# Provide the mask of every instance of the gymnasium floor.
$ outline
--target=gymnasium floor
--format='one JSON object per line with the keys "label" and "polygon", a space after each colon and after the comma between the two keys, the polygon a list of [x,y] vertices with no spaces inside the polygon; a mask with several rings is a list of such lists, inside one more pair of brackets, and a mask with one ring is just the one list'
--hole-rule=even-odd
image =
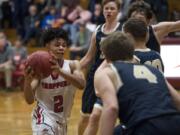
{"label": "gymnasium floor", "polygon": [[[6,92],[2,90],[0,90],[0,135],[32,135],[31,128],[31,111],[34,105],[27,105],[24,100],[23,94],[24,93],[20,91],[10,92]],[[75,135],[75,133],[77,129],[77,124],[80,116],[79,109],[80,111],[81,99],[82,91],[79,91],[79,89],[76,93],[75,100],[71,116],[69,125],[68,126],[68,135]]]}

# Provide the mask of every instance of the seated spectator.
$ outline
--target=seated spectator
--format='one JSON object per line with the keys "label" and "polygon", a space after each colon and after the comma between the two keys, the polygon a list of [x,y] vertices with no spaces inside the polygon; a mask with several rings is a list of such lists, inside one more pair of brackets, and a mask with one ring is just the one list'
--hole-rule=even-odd
{"label": "seated spectator", "polygon": [[52,28],[54,24],[56,21],[57,20],[60,18],[60,13],[59,15],[56,11],[56,8],[55,7],[51,7],[48,15],[46,15],[42,21],[41,26],[42,29]]}
{"label": "seated spectator", "polygon": [[78,57],[82,58],[86,53],[89,47],[89,42],[92,32],[86,28],[85,23],[81,23],[79,28],[79,32],[75,35],[77,36],[76,38],[78,39],[76,43],[72,46],[69,48],[70,52],[70,59],[74,60],[75,59]]}
{"label": "seated spectator", "polygon": [[26,47],[23,46],[22,40],[18,39],[15,42],[14,46],[13,47],[13,58],[12,60],[14,69],[13,74],[13,86],[20,86],[22,89],[22,87],[23,81],[22,83],[24,76],[23,71],[25,67],[25,61],[27,57],[27,51]]}
{"label": "seated spectator", "polygon": [[91,13],[87,10],[84,9],[78,5],[79,6],[74,7],[68,15],[66,15],[66,21],[64,25],[63,24],[63,29],[67,31],[68,31],[70,40],[71,40],[71,44],[74,45],[77,41],[77,40],[76,36],[75,36],[79,28],[79,24],[81,23],[85,23],[89,21],[91,17]]}
{"label": "seated spectator", "polygon": [[5,83],[7,90],[10,90],[12,87],[12,72],[13,68],[12,63],[12,48],[10,44],[9,44],[3,31],[0,31],[0,67],[1,79],[5,79]]}
{"label": "seated spectator", "polygon": [[15,42],[14,46],[13,47],[13,61],[12,59],[14,67],[19,70],[19,69],[23,69],[24,65],[24,61],[26,60],[27,56],[27,50],[25,46],[24,48],[22,41],[19,39],[18,38]]}

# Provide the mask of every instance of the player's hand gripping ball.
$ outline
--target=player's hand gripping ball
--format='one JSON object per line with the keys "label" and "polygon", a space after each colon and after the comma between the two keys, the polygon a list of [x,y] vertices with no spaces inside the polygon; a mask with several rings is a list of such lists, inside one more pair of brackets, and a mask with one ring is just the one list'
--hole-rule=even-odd
{"label": "player's hand gripping ball", "polygon": [[30,66],[36,75],[39,75],[44,78],[48,77],[51,74],[52,70],[51,68],[52,64],[51,65],[50,61],[52,58],[52,56],[46,51],[37,51],[28,56],[26,63],[26,67],[29,66]]}

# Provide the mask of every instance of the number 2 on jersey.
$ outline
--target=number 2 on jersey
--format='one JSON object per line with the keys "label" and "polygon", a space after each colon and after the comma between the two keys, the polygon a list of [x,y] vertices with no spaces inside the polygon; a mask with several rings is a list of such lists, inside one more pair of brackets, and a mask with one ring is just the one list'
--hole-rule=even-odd
{"label": "number 2 on jersey", "polygon": [[139,79],[145,79],[149,81],[151,83],[157,83],[157,78],[147,67],[139,65],[135,65],[134,68],[134,76]]}
{"label": "number 2 on jersey", "polygon": [[63,112],[63,96],[61,95],[57,95],[59,96],[55,96],[54,99],[54,112],[59,113],[59,112]]}

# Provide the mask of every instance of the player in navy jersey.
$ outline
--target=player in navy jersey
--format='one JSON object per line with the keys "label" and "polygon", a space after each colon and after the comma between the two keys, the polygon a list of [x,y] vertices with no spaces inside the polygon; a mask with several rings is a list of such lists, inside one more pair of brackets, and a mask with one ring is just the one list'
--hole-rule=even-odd
{"label": "player in navy jersey", "polygon": [[[94,74],[96,70],[102,62],[104,59],[104,57],[100,49],[100,42],[106,38],[106,36],[107,36],[115,31],[121,30],[121,28],[122,24],[119,23],[117,17],[120,9],[120,5],[119,0],[105,0],[102,2],[103,10],[103,14],[105,18],[105,23],[101,25],[97,26],[97,28],[93,34],[92,35],[90,46],[89,50],[88,51],[85,56],[81,59],[80,63],[82,68],[87,68],[93,61],[93,63],[90,68],[89,72],[87,76],[87,84],[83,94],[82,101],[82,109],[81,116],[78,127],[78,135],[82,135],[87,125],[89,118],[89,114],[91,114],[96,98],[94,87]],[[95,122],[92,125],[96,126],[96,121],[92,120]]]}
{"label": "player in navy jersey", "polygon": [[[180,130],[179,126],[180,122],[180,96],[178,92],[168,83],[163,75],[160,71],[153,67],[148,65],[142,64],[133,63],[134,45],[133,39],[128,35],[124,33],[119,32],[115,32],[106,38],[102,43],[101,48],[106,60],[109,64],[100,70],[95,73],[94,83],[95,87],[103,101],[103,109],[100,124],[100,135],[112,135],[116,121],[117,116],[126,127],[126,132],[124,135],[180,135]],[[121,133],[118,135],[122,135]]]}
{"label": "player in navy jersey", "polygon": [[134,54],[141,64],[146,64],[151,65],[156,68],[163,72],[164,70],[164,65],[162,61],[162,59],[159,53],[155,51],[148,48],[147,49],[146,42],[148,38],[148,30],[144,21],[134,18],[130,18],[124,23],[123,27],[123,31],[126,33],[130,34],[133,38],[135,42],[135,50]]}
{"label": "player in navy jersey", "polygon": [[30,105],[36,101],[36,105],[33,110],[32,115],[32,125],[33,135],[67,135],[67,120],[70,115],[74,97],[75,92],[76,88],[83,89],[85,85],[85,80],[83,72],[81,70],[79,61],[75,60],[64,60],[64,53],[67,47],[69,39],[67,33],[61,29],[52,28],[44,31],[42,37],[42,42],[48,51],[54,57],[49,61],[52,62],[52,73],[48,76],[44,78],[34,73],[32,67],[28,66],[25,70],[24,94],[26,102]]}
{"label": "player in navy jersey", "polygon": [[133,3],[132,3],[128,11],[128,18],[132,17],[140,19],[144,21],[148,27],[149,34],[149,38],[147,42],[147,47],[160,53],[160,45],[164,37],[168,35],[171,31],[172,32],[180,31],[180,21],[170,22],[161,22],[157,24],[153,25],[150,25],[150,21],[151,21],[153,15],[149,4],[143,1],[137,1]]}

